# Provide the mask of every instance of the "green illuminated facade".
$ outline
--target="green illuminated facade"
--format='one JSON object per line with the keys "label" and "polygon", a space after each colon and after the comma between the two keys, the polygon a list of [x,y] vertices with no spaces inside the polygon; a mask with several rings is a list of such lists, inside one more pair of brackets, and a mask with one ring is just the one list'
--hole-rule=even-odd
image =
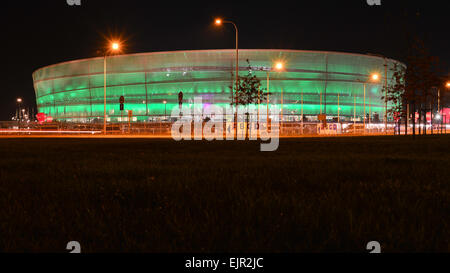
{"label": "green illuminated facade", "polygon": [[[386,67],[388,73],[387,80],[391,79],[391,69],[397,61],[367,55],[327,52],[284,50],[240,50],[240,74],[247,75],[247,58],[253,67],[253,71],[261,80],[263,87],[267,85],[267,70],[271,69],[275,61],[282,61],[286,65],[283,72],[270,72],[270,104],[276,104],[283,109],[284,120],[298,120],[303,109],[304,115],[314,120],[319,113],[327,114],[329,118],[337,117],[339,108],[339,115],[344,119],[350,120],[356,111],[357,118],[361,119],[364,115],[364,100],[366,107],[366,114],[379,114],[380,119],[384,119],[385,105],[381,97],[382,87],[385,83]],[[107,114],[108,121],[117,122],[121,120],[119,100],[120,96],[125,96],[125,110],[133,110],[134,121],[154,121],[170,114],[171,109],[178,106],[178,94],[181,90],[184,94],[184,104],[192,106],[195,97],[202,96],[203,103],[227,106],[231,103],[231,91],[229,86],[233,85],[235,65],[235,50],[207,50],[203,51],[186,51],[162,52],[112,56],[106,58]],[[104,113],[104,57],[67,62],[42,68],[33,73],[33,78],[39,111],[52,116],[57,120],[72,122],[102,122]],[[375,72],[381,76],[378,82],[372,82],[371,77]],[[364,82],[366,87],[365,100],[364,99]]]}

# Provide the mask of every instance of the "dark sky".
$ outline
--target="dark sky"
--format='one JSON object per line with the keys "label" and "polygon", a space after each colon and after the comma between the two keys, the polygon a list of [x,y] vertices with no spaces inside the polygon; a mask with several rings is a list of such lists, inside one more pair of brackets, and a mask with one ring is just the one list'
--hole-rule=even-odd
{"label": "dark sky", "polygon": [[433,54],[439,57],[447,66],[450,59],[449,29],[450,19],[446,1],[437,0],[419,1],[381,0],[382,6],[369,6],[366,0],[345,0],[323,1],[319,0],[275,1],[225,1],[211,0],[206,2],[191,0],[180,1],[142,0],[82,0],[79,7],[69,6],[65,0],[16,1],[2,2],[0,22],[2,29],[1,47],[3,55],[1,81],[0,120],[8,120],[14,115],[16,97],[22,97],[28,105],[35,106],[35,99],[31,75],[34,70],[47,65],[70,60],[96,56],[96,52],[105,44],[105,37],[120,36],[126,40],[126,53],[178,50],[234,48],[234,29],[229,25],[224,28],[215,28],[212,23],[216,15],[234,21],[240,28],[240,48],[261,48],[338,51],[360,53],[377,53],[402,61],[408,44],[405,38],[405,28],[423,38]]}

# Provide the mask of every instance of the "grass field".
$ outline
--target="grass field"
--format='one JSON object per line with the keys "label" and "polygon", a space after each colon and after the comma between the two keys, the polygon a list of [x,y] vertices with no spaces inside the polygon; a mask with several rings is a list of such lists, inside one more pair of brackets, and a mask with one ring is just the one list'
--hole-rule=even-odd
{"label": "grass field", "polygon": [[365,252],[366,243],[373,240],[381,242],[384,252],[450,252],[450,136],[429,136],[413,140],[409,137],[338,138],[324,139],[281,139],[279,151],[271,153],[259,153],[259,143],[235,142],[175,142],[171,140],[120,139],[0,139],[0,252],[68,252],[64,249],[69,241],[80,241],[83,252],[263,252]]}

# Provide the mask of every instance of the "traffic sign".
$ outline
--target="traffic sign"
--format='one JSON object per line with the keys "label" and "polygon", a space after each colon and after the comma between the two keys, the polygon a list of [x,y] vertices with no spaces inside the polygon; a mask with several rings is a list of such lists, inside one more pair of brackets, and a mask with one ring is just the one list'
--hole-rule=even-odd
{"label": "traffic sign", "polygon": [[124,104],[125,102],[125,100],[124,96],[121,96],[119,100],[120,105],[121,104]]}

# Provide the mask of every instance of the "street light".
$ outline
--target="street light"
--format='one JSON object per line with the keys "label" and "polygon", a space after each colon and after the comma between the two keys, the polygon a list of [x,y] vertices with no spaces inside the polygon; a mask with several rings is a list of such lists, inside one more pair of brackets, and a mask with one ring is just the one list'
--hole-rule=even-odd
{"label": "street light", "polygon": [[273,72],[281,72],[284,68],[284,63],[280,62],[276,62],[273,67],[265,70],[267,74],[267,123],[269,119],[269,111],[270,93],[270,73]]}
{"label": "street light", "polygon": [[277,71],[278,70],[279,71],[283,69],[284,65],[282,64],[284,63],[278,62],[275,67]]}
{"label": "street light", "polygon": [[106,75],[107,71],[106,66],[107,68],[106,63],[108,53],[120,52],[120,43],[118,42],[111,42],[110,46],[110,50],[105,50],[104,55],[104,126],[103,130],[105,135],[106,133],[106,122],[107,124],[106,115]]}
{"label": "street light", "polygon": [[[439,87],[434,87],[436,86],[432,87],[437,89],[437,101],[438,99],[437,108],[437,112],[439,117],[441,115],[439,115],[441,110],[440,107],[441,97],[440,99],[441,95],[441,88]],[[450,81],[449,81],[445,83],[445,87],[446,89],[450,89]],[[441,129],[441,134],[442,132],[442,127]],[[443,126],[442,124],[441,126]]]}
{"label": "street light", "polygon": [[[364,93],[364,134],[366,131],[366,127],[365,123],[366,119],[365,120],[366,114],[366,84],[365,82]],[[373,73],[371,77],[372,82],[378,82],[380,79],[381,78],[379,74],[377,73]],[[371,124],[371,117],[369,114],[369,127]]]}
{"label": "street light", "polygon": [[17,113],[16,117],[18,121],[19,119],[20,121],[20,117],[21,105],[23,101],[23,99],[21,98],[17,98],[16,103],[17,101],[17,107],[18,107],[16,111]]}
{"label": "street light", "polygon": [[[363,82],[364,92],[364,114],[363,118],[364,124],[364,135],[366,132],[366,87],[367,81],[365,81]],[[373,73],[375,74],[371,74],[370,79],[372,82],[376,82],[380,80],[380,75],[377,73]],[[369,114],[369,116],[369,126],[370,124],[370,120],[371,118]]]}
{"label": "street light", "polygon": [[385,72],[384,70],[385,75],[384,78],[385,96],[385,133],[388,134],[387,126],[388,124],[388,117],[387,119],[388,111],[388,106],[387,95],[388,77],[388,61],[387,57],[384,56],[379,54],[367,54],[369,55],[379,57],[384,59],[384,64]]}
{"label": "street light", "polygon": [[[238,106],[238,98],[237,94],[239,85],[239,79],[238,81],[239,73],[239,56],[238,37],[238,29],[235,23],[231,21],[225,21],[220,18],[217,18],[215,21],[215,25],[220,26],[221,26],[224,24],[230,24],[234,25],[236,38],[235,37],[236,43],[236,88],[236,110]],[[232,102],[233,100],[233,91],[232,93]],[[237,125],[236,127],[236,136],[237,134]],[[236,117],[236,123],[237,121],[237,116]],[[237,111],[236,114],[237,115]]]}
{"label": "street light", "polygon": [[[440,113],[440,87],[438,90],[438,113]],[[442,133],[442,128],[445,124],[446,127],[446,120],[444,121],[445,117],[446,118],[444,114],[444,111],[442,111],[442,113],[444,117],[444,119],[442,119],[441,126],[441,135],[443,132]],[[445,85],[446,89],[450,89],[450,81],[447,81]]]}

